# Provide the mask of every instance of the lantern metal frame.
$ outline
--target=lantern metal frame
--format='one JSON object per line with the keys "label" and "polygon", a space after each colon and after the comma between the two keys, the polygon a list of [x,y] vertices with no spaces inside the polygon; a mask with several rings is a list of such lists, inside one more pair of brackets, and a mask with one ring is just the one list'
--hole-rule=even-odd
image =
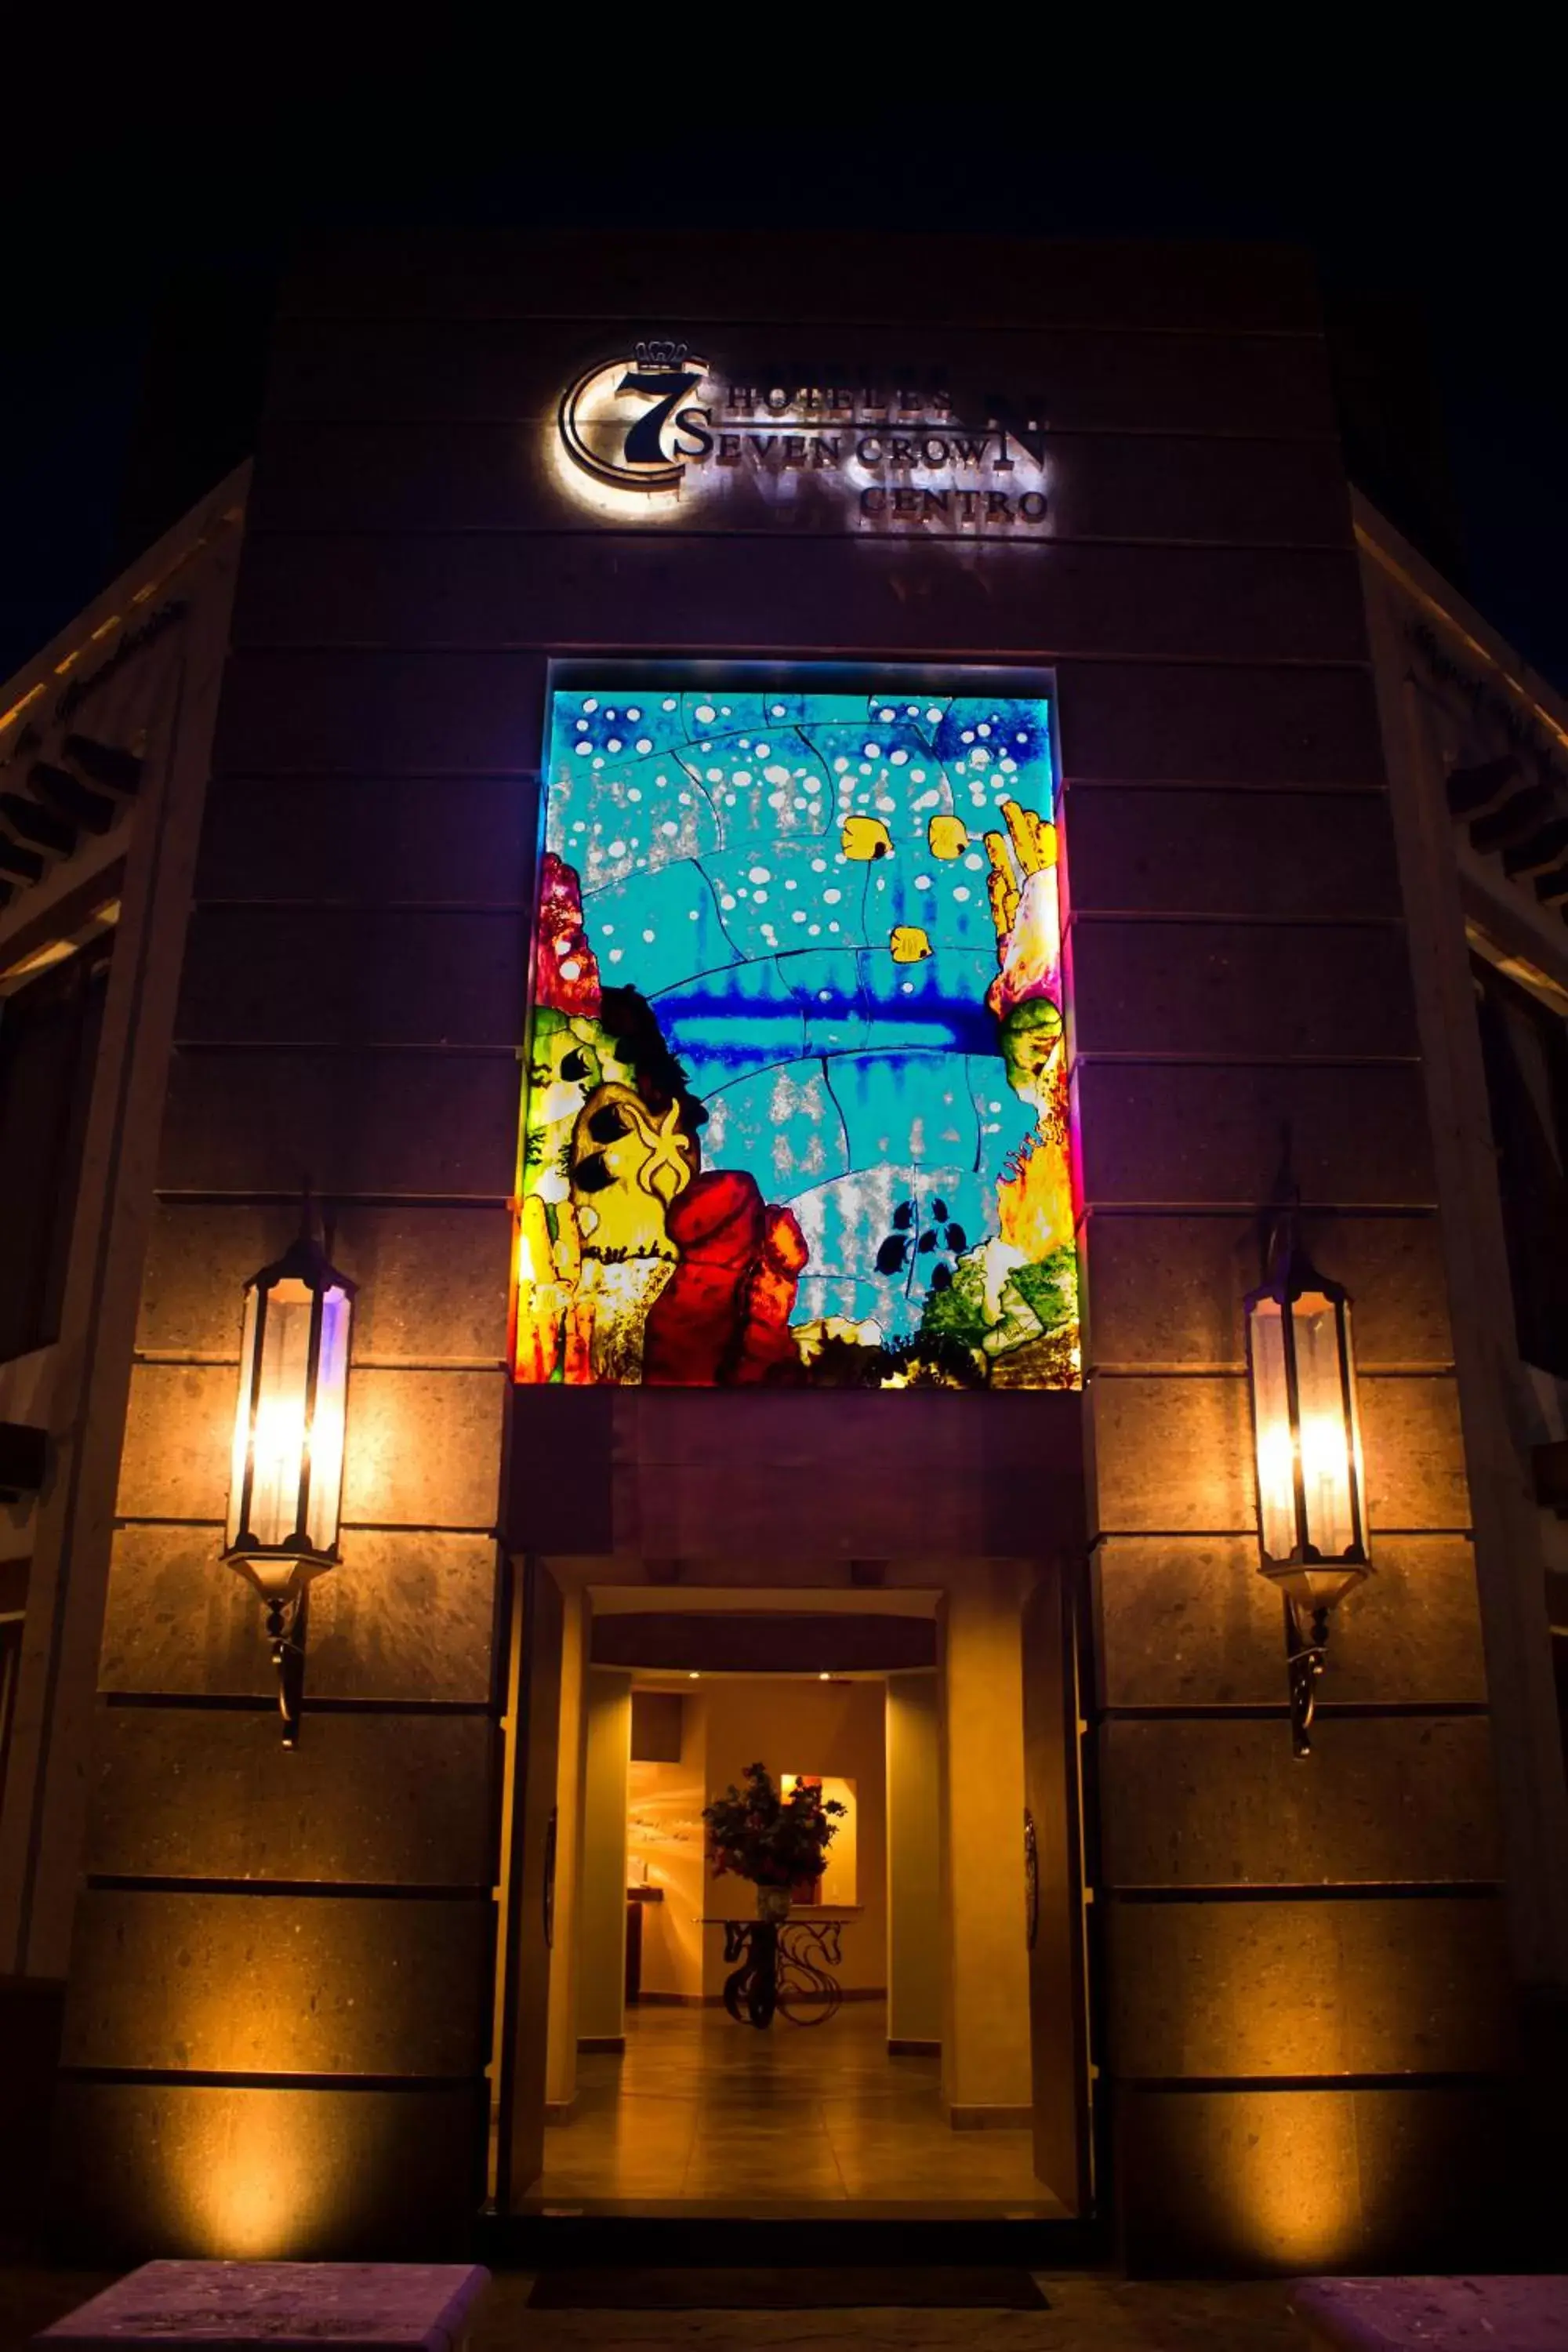
{"label": "lantern metal frame", "polygon": [[[345,1321],[342,1338],[343,1419],[346,1423],[353,1309],[357,1286],[332,1265],[315,1232],[307,1204],[305,1225],[285,1254],[250,1276],[245,1286],[240,1379],[236,1406],[235,1462],[238,1464],[240,1424],[246,1431],[237,1496],[231,1483],[224,1561],[249,1583],[266,1607],[266,1636],[271,1642],[284,1747],[297,1747],[302,1709],[310,1590],[316,1578],[338,1565],[342,1495],[342,1464],[330,1538],[325,1544],[311,1541],[312,1479],[328,1294],[337,1290],[344,1300]],[[277,1541],[258,1538],[249,1523],[255,1500],[257,1426],[262,1402],[269,1301],[285,1282],[300,1283],[311,1295],[304,1379],[303,1432],[291,1528]],[[248,1304],[253,1292],[258,1305],[254,1324],[249,1326]]]}
{"label": "lantern metal frame", "polygon": [[[1258,1519],[1259,1570],[1282,1593],[1292,1751],[1298,1760],[1310,1756],[1318,1683],[1325,1671],[1330,1614],[1372,1571],[1365,1521],[1363,1475],[1350,1317],[1352,1301],[1346,1287],[1318,1271],[1301,1244],[1293,1210],[1276,1219],[1266,1247],[1266,1279],[1244,1297],[1248,1392]],[[1294,1310],[1303,1297],[1321,1297],[1332,1311],[1351,1542],[1342,1551],[1324,1553],[1312,1542],[1303,1446],[1300,1386]],[[1259,1411],[1260,1370],[1255,1341],[1258,1310],[1268,1303],[1279,1311],[1291,1475],[1294,1539],[1290,1552],[1282,1558],[1268,1550]]]}

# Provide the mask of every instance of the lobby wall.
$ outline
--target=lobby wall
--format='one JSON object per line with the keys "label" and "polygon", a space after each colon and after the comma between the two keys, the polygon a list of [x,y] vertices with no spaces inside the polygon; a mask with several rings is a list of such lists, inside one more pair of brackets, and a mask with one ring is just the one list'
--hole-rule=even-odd
{"label": "lobby wall", "polygon": [[[493,1651],[506,1286],[537,762],[550,654],[1051,666],[1058,693],[1086,1278],[1096,1664],[1100,2109],[1121,2247],[1141,2266],[1408,2264],[1459,2252],[1493,2175],[1504,2006],[1488,1731],[1427,1129],[1355,562],[1312,288],[1289,255],[842,238],[338,250],[296,277],[279,319],[204,838],[122,1473],[89,1855],[68,2013],[67,2193],[104,2239],[226,2254],[432,2246],[471,2214],[484,2127],[496,1748]],[[1037,547],[617,529],[560,500],[542,454],[561,385],[655,321],[875,367],[984,355],[1000,380],[1042,387],[1055,530]],[[1239,1311],[1287,1125],[1312,1249],[1356,1295],[1376,1575],[1336,1623],[1313,1761],[1290,1762],[1278,1602],[1257,1576]],[[342,1570],[321,1591],[300,1751],[279,1753],[255,1604],[217,1566],[241,1281],[289,1235],[304,1176],[332,1209],[337,1258],[360,1282]],[[980,1447],[903,1457],[889,1396],[874,1466],[845,1462],[817,1488],[736,1450],[724,1396],[679,1399],[683,1454],[656,1452],[645,1398],[604,1400],[602,1476],[560,1464],[553,1549],[763,1555],[800,1501],[837,1528],[871,1475],[900,1542],[823,1541],[825,1581],[864,1549],[950,1560],[1028,1548]],[[554,1423],[544,1393],[516,1406],[511,1444]]]}
{"label": "lobby wall", "polygon": [[[856,1782],[858,1916],[842,1932],[843,1966],[834,1972],[847,1993],[880,1992],[887,1987],[886,1774],[883,1726],[885,1686],[880,1681],[818,1683],[761,1678],[711,1683],[707,1693],[708,1743],[706,1774],[710,1793],[739,1780],[747,1764],[760,1757],[773,1772],[817,1772]],[[705,1886],[708,1915],[750,1916],[755,1908],[752,1889],[722,1878]],[[721,1994],[726,1975],[721,1927],[703,1930],[703,1989],[710,2000]]]}
{"label": "lobby wall", "polygon": [[941,2044],[942,1940],[931,1933],[931,1920],[941,1917],[942,1890],[939,1811],[939,1729],[936,1675],[914,1672],[890,1675],[887,1686],[886,1746],[888,1797],[888,2036],[890,2043]]}

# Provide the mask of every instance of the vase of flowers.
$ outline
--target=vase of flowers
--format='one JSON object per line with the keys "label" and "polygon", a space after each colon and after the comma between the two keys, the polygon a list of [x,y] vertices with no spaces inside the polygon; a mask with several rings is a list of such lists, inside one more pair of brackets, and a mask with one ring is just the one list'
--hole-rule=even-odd
{"label": "vase of flowers", "polygon": [[732,1784],[703,1810],[712,1875],[735,1874],[755,1885],[758,1918],[781,1923],[787,1916],[795,1890],[812,1887],[822,1877],[826,1852],[846,1808],[836,1800],[824,1800],[819,1781],[798,1779],[786,1795],[782,1795],[764,1764],[759,1762],[747,1766],[741,1789]]}

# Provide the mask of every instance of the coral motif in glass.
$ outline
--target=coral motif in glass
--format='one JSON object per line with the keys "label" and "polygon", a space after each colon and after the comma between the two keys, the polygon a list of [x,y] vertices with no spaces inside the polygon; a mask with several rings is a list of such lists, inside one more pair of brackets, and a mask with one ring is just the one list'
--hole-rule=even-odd
{"label": "coral motif in glass", "polygon": [[515,1299],[515,1374],[527,1382],[818,1387],[1070,1387],[1079,1381],[1078,1312],[1051,740],[1047,703],[1036,697],[616,688],[553,695],[523,1137]]}

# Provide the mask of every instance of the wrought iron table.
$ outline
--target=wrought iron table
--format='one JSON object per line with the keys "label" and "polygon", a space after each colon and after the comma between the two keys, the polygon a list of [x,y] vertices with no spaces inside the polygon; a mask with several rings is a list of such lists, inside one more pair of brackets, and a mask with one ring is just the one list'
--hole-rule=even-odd
{"label": "wrought iron table", "polygon": [[755,1917],[705,1920],[702,1925],[721,1925],[725,1931],[724,1960],[733,1968],[723,1987],[723,2004],[733,2021],[766,2030],[777,2012],[797,2026],[814,2026],[828,2021],[842,2004],[842,1988],[831,1971],[842,1964],[842,1919],[794,1917],[778,1922]]}

